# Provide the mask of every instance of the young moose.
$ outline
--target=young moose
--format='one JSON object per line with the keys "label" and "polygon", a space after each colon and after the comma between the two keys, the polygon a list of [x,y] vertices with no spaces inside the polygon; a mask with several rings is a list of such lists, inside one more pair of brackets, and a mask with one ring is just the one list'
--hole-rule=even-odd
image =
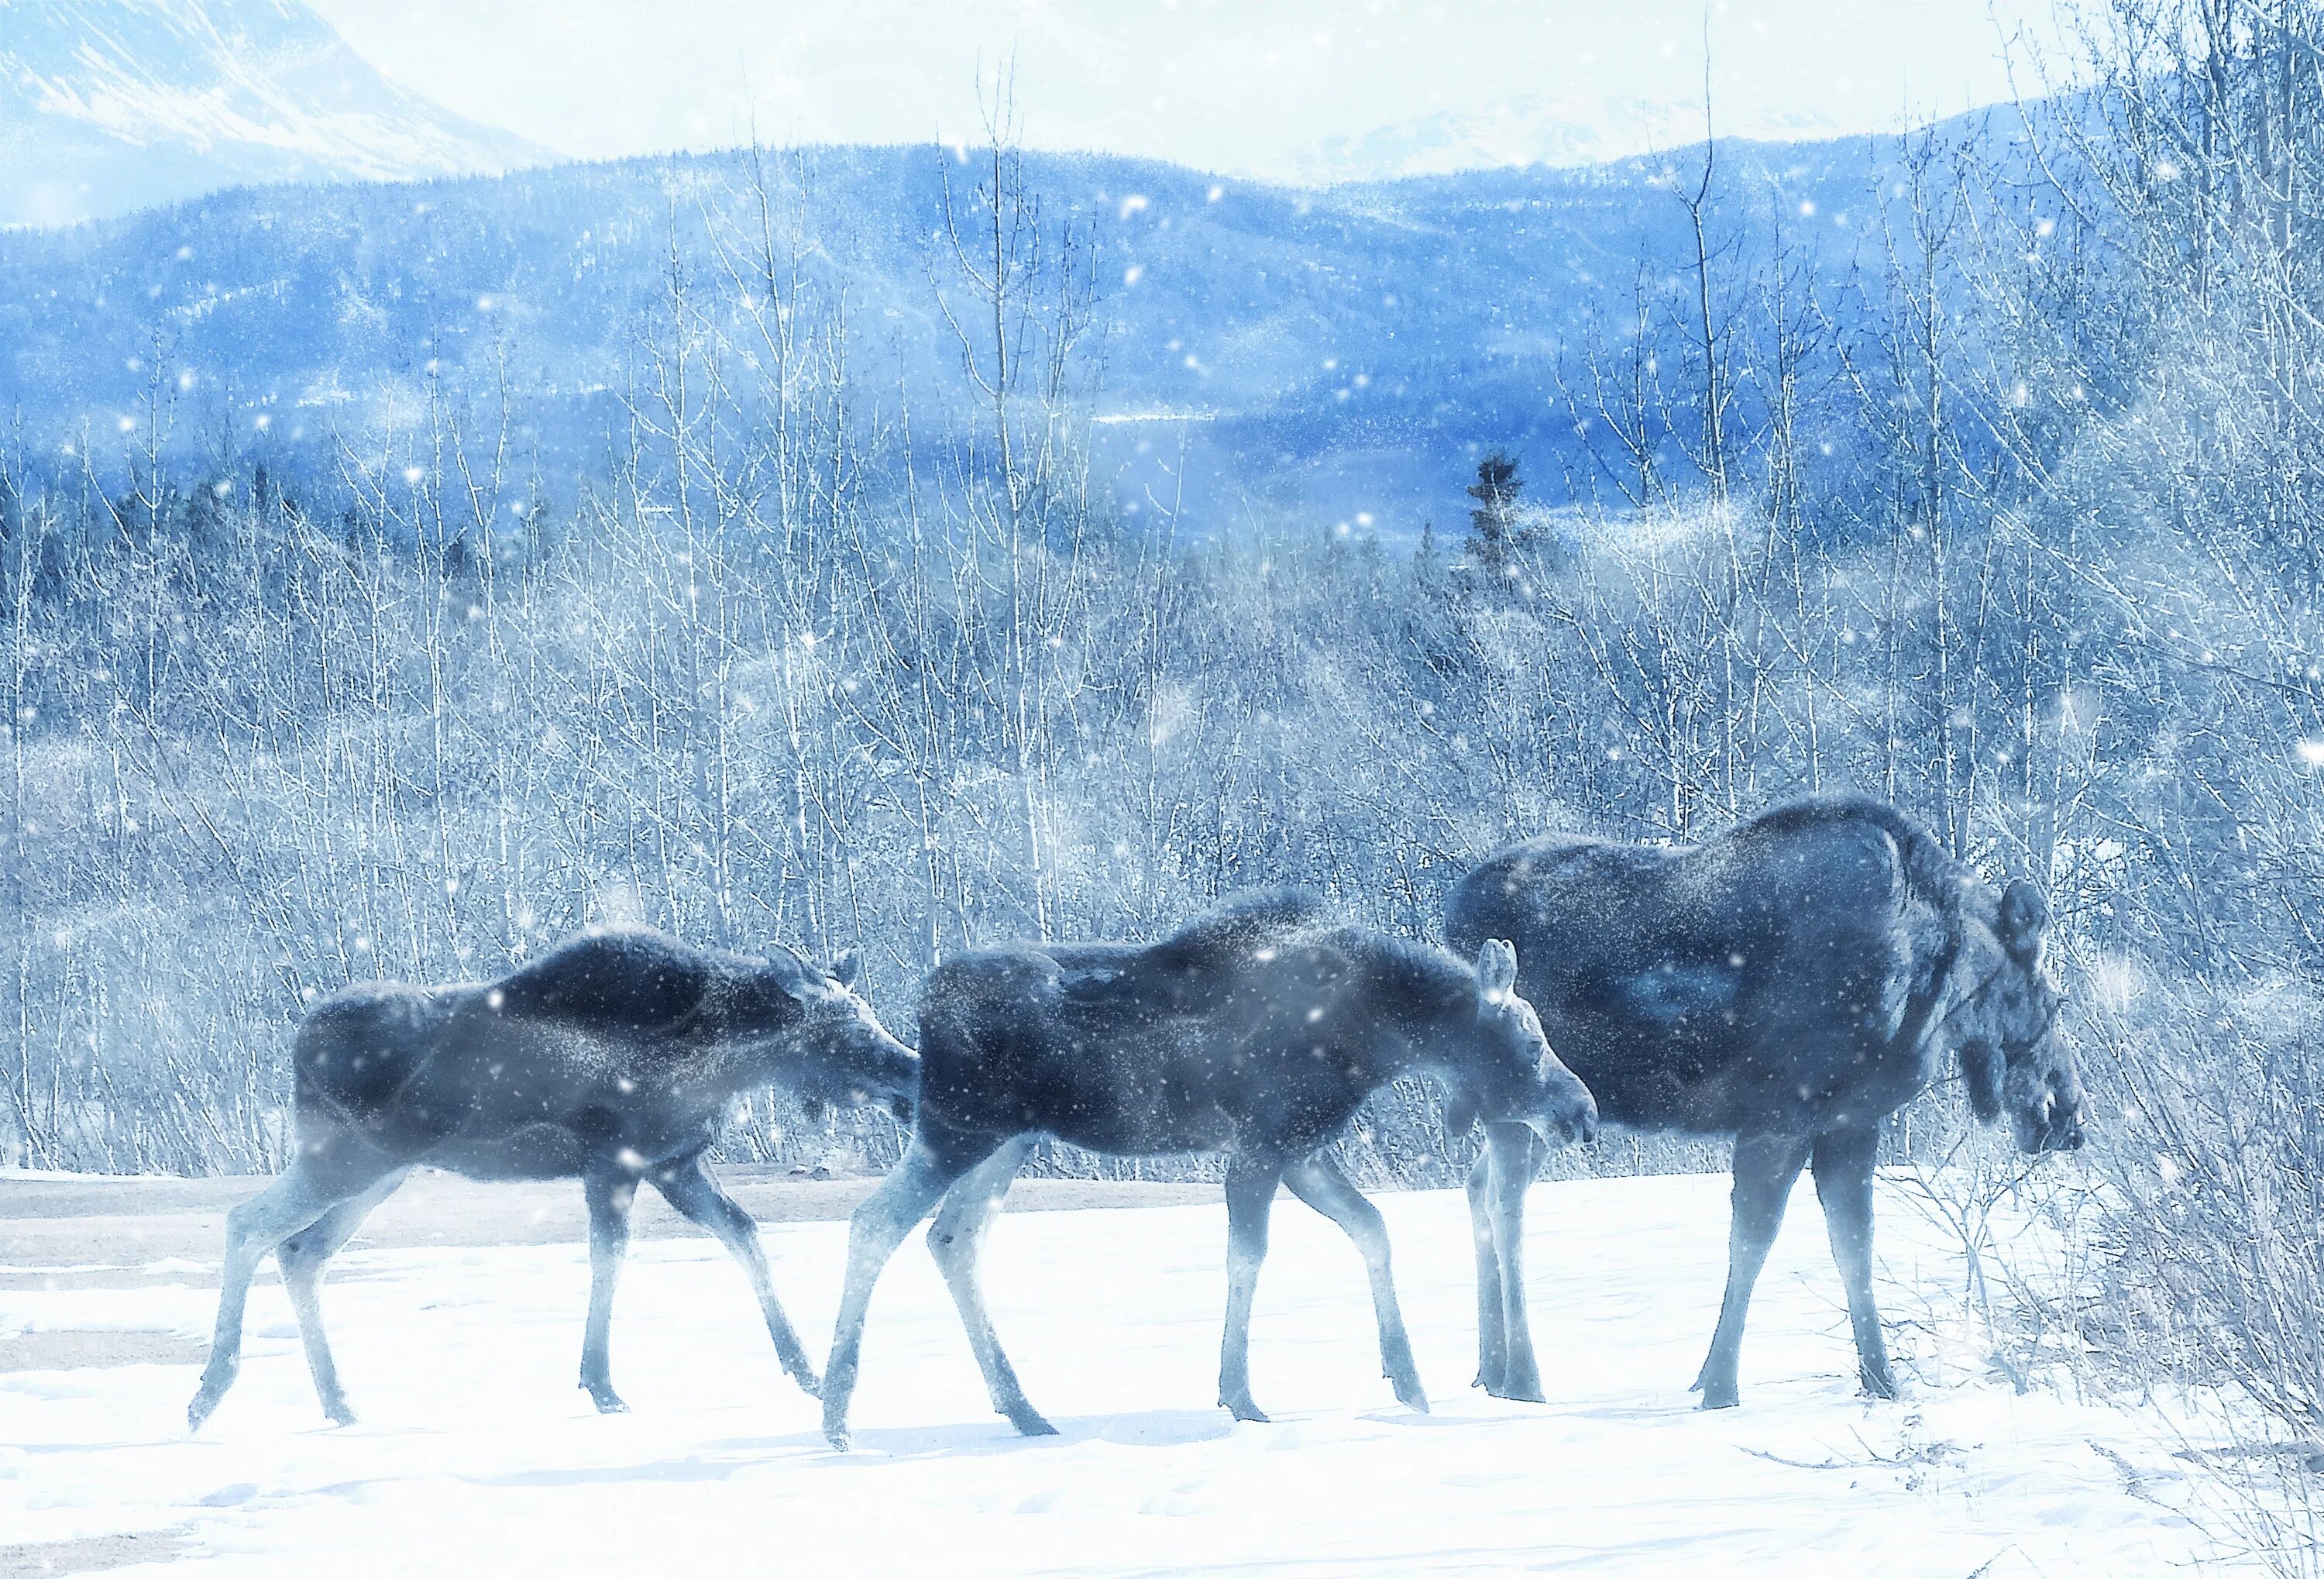
{"label": "young moose", "polygon": [[[1890,1399],[1895,1388],[1870,1284],[1873,1170],[1880,1123],[1957,1060],[1974,1113],[1988,1123],[2006,1109],[2026,1152],[2080,1147],[2085,1107],[2071,1054],[2051,1035],[2060,996],[2043,965],[2050,916],[2038,889],[2018,881],[1998,893],[1887,805],[1837,798],[1782,806],[1697,846],[1646,848],[1552,835],[1498,853],[1464,879],[1447,904],[1447,940],[1514,937],[1526,966],[1518,984],[1614,1122],[1734,1138],[1730,1261],[1722,1313],[1696,1385],[1706,1408],[1737,1404],[1738,1354],[1748,1304],[1800,1170],[1811,1168],[1846,1291],[1864,1391]],[[1479,1244],[1480,1385],[1503,1397],[1540,1396],[1514,1247],[1535,1156],[1526,1132],[1497,1125],[1470,1183]]]}
{"label": "young moose", "polygon": [[1242,900],[1155,945],[1021,945],[963,955],[930,974],[920,1007],[922,1078],[915,1138],[893,1175],[852,1218],[847,1278],[824,1390],[825,1436],[844,1449],[866,1308],[877,1275],[901,1239],[942,1200],[928,1242],[954,1297],[997,1410],[1028,1436],[1053,1430],[1027,1400],[985,1314],[976,1279],[977,1246],[1035,1138],[1047,1133],[1104,1154],[1226,1151],[1230,1288],[1221,1363],[1219,1401],[1241,1420],[1264,1420],[1249,1390],[1247,1352],[1251,1304],[1277,1182],[1345,1230],[1364,1257],[1375,1307],[1384,1370],[1405,1404],[1426,1408],[1395,1295],[1382,1218],[1322,1150],[1375,1088],[1405,1072],[1436,1071],[1479,1113],[1570,1139],[1595,1132],[1591,1096],[1553,1055],[1531,1011],[1512,991],[1517,962],[1508,943],[1485,943],[1474,970],[1441,951],[1332,922],[1310,896],[1270,893]]}
{"label": "young moose", "polygon": [[638,1181],[650,1179],[677,1211],[715,1235],[745,1268],[784,1368],[812,1396],[818,1380],[775,1296],[753,1220],[717,1186],[703,1159],[735,1096],[779,1082],[814,1105],[881,1100],[908,1118],[918,1062],[853,991],[853,957],[819,971],[779,946],[765,960],[699,949],[646,928],[592,929],[493,983],[434,988],[383,983],[346,989],[316,1005],[300,1025],[294,1050],[297,1157],[270,1188],[231,1213],[217,1335],[189,1423],[198,1430],[236,1376],[246,1286],[267,1252],[276,1251],[321,1403],[334,1422],[353,1420],[327,1344],[317,1294],[327,1261],[415,1166],[435,1167],[484,1180],[580,1177],[590,1213],[592,1287],[579,1382],[602,1412],[624,1408],[610,1380],[606,1330]]}

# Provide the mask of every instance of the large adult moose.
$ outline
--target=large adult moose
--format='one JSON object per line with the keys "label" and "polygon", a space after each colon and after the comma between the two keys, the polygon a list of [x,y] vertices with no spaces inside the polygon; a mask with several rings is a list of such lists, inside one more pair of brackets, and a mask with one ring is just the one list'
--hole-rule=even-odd
{"label": "large adult moose", "polygon": [[1278,1182],[1349,1233],[1367,1266],[1385,1371],[1407,1406],[1427,1408],[1397,1301],[1382,1218],[1323,1150],[1371,1091],[1405,1072],[1434,1071],[1480,1114],[1566,1140],[1595,1132],[1591,1094],[1555,1058],[1531,1010],[1512,991],[1518,962],[1506,941],[1480,943],[1474,968],[1441,950],[1335,922],[1313,895],[1271,892],[1244,898],[1150,946],[1023,944],[961,955],[930,973],[920,1005],[921,1085],[913,1140],[894,1173],[852,1218],[846,1279],[824,1390],[825,1436],[844,1449],[868,1301],[881,1268],[910,1229],[942,1202],[928,1238],[966,1328],[996,1410],[1028,1436],[1054,1430],[1027,1400],[983,1307],[975,1269],[979,1243],[1032,1143],[1044,1133],[1113,1156],[1225,1151],[1229,1286],[1218,1400],[1240,1420],[1265,1420],[1249,1389],[1248,1325]]}
{"label": "large adult moose", "polygon": [[337,1423],[353,1420],[322,1328],[318,1290],[327,1262],[415,1166],[443,1168],[479,1179],[580,1178],[589,1212],[592,1282],[579,1382],[604,1413],[623,1409],[609,1374],[608,1325],[632,1203],[640,1181],[650,1181],[678,1212],[716,1236],[745,1269],[783,1366],[811,1396],[820,1384],[775,1295],[753,1219],[716,1184],[704,1159],[740,1094],[779,1083],[813,1105],[883,1101],[908,1118],[918,1063],[853,990],[853,956],[819,970],[781,946],[762,959],[697,948],[644,928],[586,931],[496,981],[433,988],[382,983],[346,989],[316,1004],[301,1022],[293,1050],[296,1151],[290,1168],[265,1191],[231,1213],[216,1338],[189,1420],[198,1431],[236,1376],[248,1281],[268,1251],[276,1251],[323,1409]]}
{"label": "large adult moose", "polygon": [[[2052,1034],[2060,995],[2044,965],[2050,913],[2038,888],[2020,880],[1997,891],[1893,808],[1868,799],[1834,797],[1783,805],[1699,845],[1644,847],[1553,835],[1497,853],[1465,878],[1448,900],[1445,936],[1456,948],[1486,937],[1514,939],[1524,966],[1517,985],[1611,1122],[1734,1138],[1729,1270],[1717,1329],[1696,1383],[1705,1408],[1736,1405],[1739,1348],[1750,1296],[1802,1167],[1811,1168],[1846,1291],[1864,1391],[1890,1399],[1895,1389],[1871,1285],[1873,1168],[1881,1122],[1956,1062],[1974,1112],[1988,1123],[2006,1111],[2026,1152],[2080,1147],[2085,1106],[2070,1054]],[[1493,1126],[1469,1184],[1479,1248],[1480,1385],[1502,1397],[1539,1397],[1519,1267],[1503,1256],[1536,1161],[1529,1134]]]}

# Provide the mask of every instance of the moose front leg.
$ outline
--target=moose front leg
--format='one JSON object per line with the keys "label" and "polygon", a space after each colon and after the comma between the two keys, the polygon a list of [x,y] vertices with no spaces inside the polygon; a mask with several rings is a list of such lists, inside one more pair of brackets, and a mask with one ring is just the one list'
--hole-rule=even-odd
{"label": "moose front leg", "polygon": [[1896,1389],[1872,1286],[1873,1185],[1878,1140],[1877,1128],[1866,1126],[1830,1131],[1815,1138],[1810,1165],[1825,1216],[1831,1247],[1846,1291],[1863,1390],[1875,1399],[1894,1399]]}
{"label": "moose front leg", "polygon": [[1498,1386],[1487,1381],[1485,1390],[1493,1396],[1514,1400],[1539,1402],[1545,1399],[1531,1334],[1524,1263],[1524,1219],[1526,1196],[1540,1157],[1541,1143],[1530,1127],[1517,1122],[1488,1125],[1488,1202],[1490,1218],[1486,1233],[1498,1270],[1502,1366]]}
{"label": "moose front leg", "polygon": [[1251,1399],[1249,1378],[1250,1324],[1259,1272],[1267,1252],[1271,1206],[1283,1170],[1280,1161],[1237,1157],[1229,1162],[1224,1187],[1229,1219],[1229,1292],[1222,1347],[1219,1400],[1239,1420],[1264,1423],[1268,1419]]}
{"label": "moose front leg", "polygon": [[613,1301],[629,1237],[629,1216],[635,1194],[638,1175],[625,1168],[591,1170],[583,1179],[590,1221],[591,1293],[578,1385],[589,1393],[599,1413],[626,1412],[628,1407],[615,1391],[610,1380],[609,1330]]}
{"label": "moose front leg", "polygon": [[676,1211],[716,1237],[745,1272],[783,1369],[808,1396],[819,1396],[821,1382],[776,1294],[756,1222],[746,1210],[722,1188],[700,1155],[652,1175],[658,1188]]}
{"label": "moose front leg", "polygon": [[1480,1145],[1465,1181],[1465,1192],[1471,1214],[1476,1274],[1479,1362],[1471,1385],[1497,1396],[1504,1389],[1507,1366],[1507,1335],[1501,1269],[1493,1230],[1491,1148]]}
{"label": "moose front leg", "polygon": [[1302,1200],[1345,1231],[1364,1260],[1375,1310],[1383,1371],[1402,1404],[1424,1413],[1429,1409],[1394,1286],[1390,1245],[1381,1214],[1328,1155],[1320,1153],[1291,1167],[1285,1174],[1285,1184]]}

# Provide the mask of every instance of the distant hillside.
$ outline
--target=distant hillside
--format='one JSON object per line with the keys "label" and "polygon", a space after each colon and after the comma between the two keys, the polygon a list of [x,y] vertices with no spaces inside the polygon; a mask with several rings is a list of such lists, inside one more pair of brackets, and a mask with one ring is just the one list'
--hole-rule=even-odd
{"label": "distant hillside", "polygon": [[[1640,286],[1657,316],[1686,310],[1679,276],[1692,244],[1665,170],[1699,167],[1683,149],[1662,162],[1481,171],[1317,192],[1224,180],[1185,168],[1102,156],[1028,156],[1025,169],[1048,223],[1075,218],[1095,241],[1101,291],[1096,434],[1106,482],[1129,508],[1166,485],[1157,466],[1188,447],[1187,522],[1197,530],[1235,530],[1257,519],[1372,520],[1391,535],[1466,520],[1460,488],[1482,447],[1512,447],[1544,485],[1580,453],[1558,383],[1593,341],[1615,349],[1632,330]],[[711,235],[755,226],[739,154],[532,169],[503,178],[234,190],[70,233],[0,235],[0,402],[42,443],[88,432],[99,454],[119,454],[118,425],[147,409],[156,350],[171,370],[180,448],[297,449],[414,420],[430,393],[508,392],[522,424],[522,458],[553,494],[601,454],[643,336],[665,320],[671,244],[697,287],[725,279]],[[964,386],[932,282],[957,278],[940,233],[947,151],[924,148],[822,148],[798,155],[811,268],[846,291],[853,329],[849,365],[867,406],[912,401],[916,433],[936,438]],[[1847,310],[1838,286],[1877,223],[1895,140],[1861,138],[1804,144],[1721,143],[1719,226],[1759,255],[1779,226],[1793,254],[1824,277],[1832,310]]]}
{"label": "distant hillside", "polygon": [[[1606,162],[1655,148],[1677,147],[1701,139],[1704,125],[1701,102],[1564,95],[1530,95],[1478,107],[1440,111],[1354,135],[1326,138],[1294,158],[1294,171],[1303,184],[1321,185],[1397,180],[1479,169],[1514,168],[1537,163],[1564,168]],[[1750,129],[1760,135],[1792,142],[1832,134],[1832,127],[1810,115],[1790,115]]]}
{"label": "distant hillside", "polygon": [[520,138],[466,121],[385,80],[298,0],[0,0],[0,225],[51,225],[116,214],[242,184],[402,178],[500,171],[554,157]]}

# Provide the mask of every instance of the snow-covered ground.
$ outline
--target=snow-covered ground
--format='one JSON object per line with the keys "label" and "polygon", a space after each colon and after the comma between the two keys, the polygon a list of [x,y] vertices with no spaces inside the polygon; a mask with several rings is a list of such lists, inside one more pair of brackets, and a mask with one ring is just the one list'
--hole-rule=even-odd
{"label": "snow-covered ground", "polygon": [[[1712,1323],[1724,1261],[1725,1181],[1684,1177],[1543,1185],[1534,1194],[1529,1267],[1547,1404],[1503,1404],[1471,1390],[1473,1309],[1465,1205],[1452,1192],[1384,1196],[1432,1414],[1397,1408],[1379,1371],[1359,1260],[1336,1229],[1285,1198],[1254,1325],[1254,1391],[1276,1423],[1236,1426],[1212,1405],[1223,1279],[1223,1210],[1214,1205],[1009,1214],[994,1228],[986,1266],[994,1314],[1030,1395],[1064,1435],[1026,1442],[992,1417],[944,1288],[917,1241],[892,1261],[873,1307],[853,1454],[825,1449],[814,1405],[783,1380],[734,1267],[706,1239],[654,1240],[636,1246],[614,1323],[615,1377],[635,1412],[600,1418],[573,1387],[587,1271],[580,1246],[350,1251],[326,1298],[360,1426],[324,1427],[279,1284],[255,1291],[244,1377],[201,1438],[183,1432],[192,1366],[152,1364],[0,1374],[0,1546],[169,1531],[167,1542],[67,1550],[172,1553],[172,1574],[645,1574],[1389,1575],[1517,1573],[2025,1575],[2178,1574],[2208,1557],[2203,1534],[2153,1496],[2185,1474],[2155,1418],[2012,1392],[1979,1373],[1966,1325],[1948,1332],[1959,1265],[1895,1198],[1884,1204],[1885,1294],[1911,1383],[1895,1406],[1856,1399],[1845,1321],[1812,1191],[1803,1189],[1762,1284],[1745,1353],[1743,1408],[1704,1415],[1686,1390]],[[212,1316],[214,1268],[165,1260],[111,1289],[0,1278],[0,1330],[96,1328],[201,1335]],[[818,1353],[835,1307],[845,1225],[808,1222],[769,1228],[779,1287]]]}

